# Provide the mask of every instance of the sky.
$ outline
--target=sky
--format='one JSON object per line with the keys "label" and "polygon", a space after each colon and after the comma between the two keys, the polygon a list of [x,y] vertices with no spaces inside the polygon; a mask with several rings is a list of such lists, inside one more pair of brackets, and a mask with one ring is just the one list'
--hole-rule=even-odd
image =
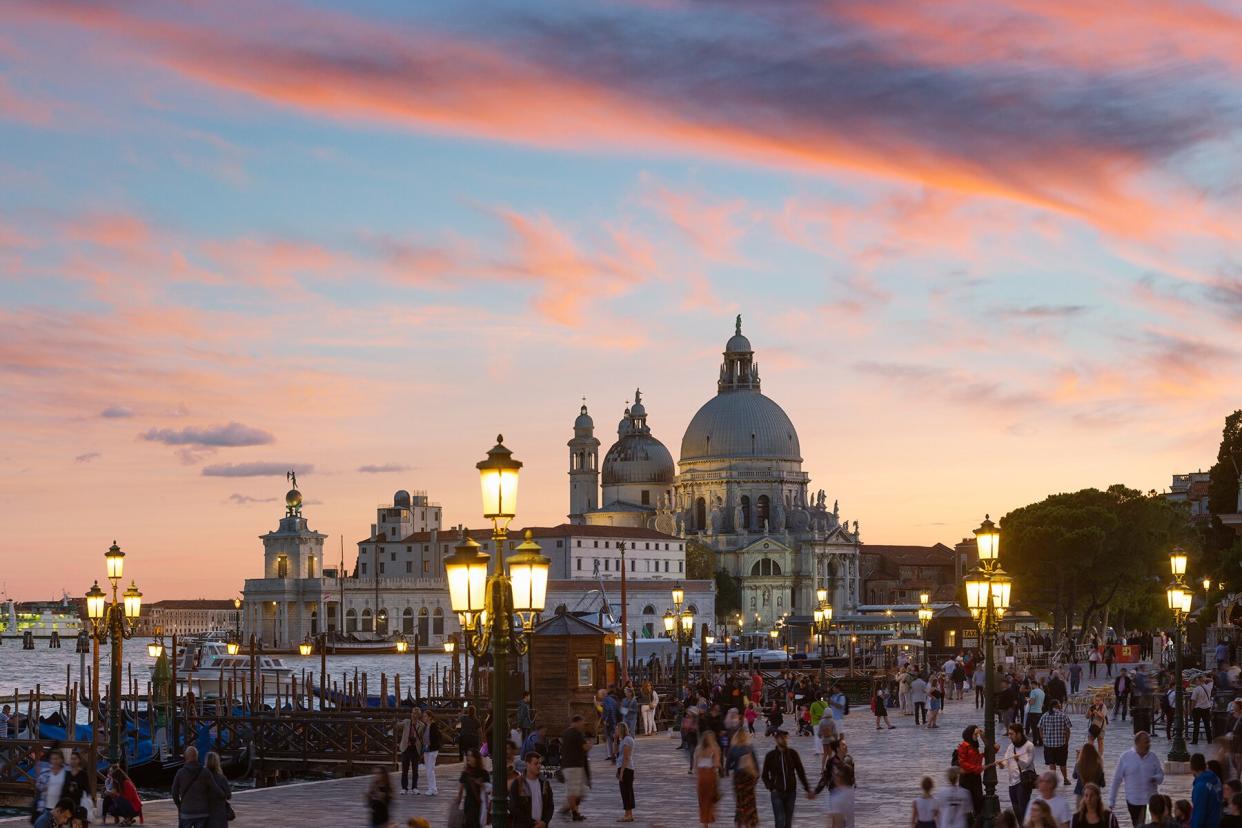
{"label": "sky", "polygon": [[395,489],[426,490],[450,523],[482,526],[475,468],[499,431],[524,466],[518,525],[564,521],[571,423],[585,397],[606,448],[626,403],[640,386],[653,431],[677,457],[684,426],[714,391],[721,350],[740,312],[768,393],[798,427],[805,469],[870,543],[953,543],[993,516],[1060,491],[1122,483],[1147,491],[1213,462],[1224,416],[1240,405],[1242,311],[1242,18],[1236,4],[1139,0],[1125,7],[1064,0],[833,2],[633,0],[629,2],[323,3],[10,0],[0,11],[0,586],[25,601],[83,592],[103,573],[103,553],[116,538],[146,599],[230,596],[263,570],[259,536],[277,525],[289,467],[297,470],[310,524],[348,555]]}

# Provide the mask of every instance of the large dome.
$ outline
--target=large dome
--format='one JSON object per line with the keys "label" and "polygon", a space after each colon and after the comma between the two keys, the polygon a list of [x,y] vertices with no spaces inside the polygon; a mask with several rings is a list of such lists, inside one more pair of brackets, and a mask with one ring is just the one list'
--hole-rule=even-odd
{"label": "large dome", "polygon": [[759,458],[801,462],[799,438],[790,419],[779,405],[758,391],[738,390],[720,393],[703,405],[693,417],[683,437],[680,461],[685,462],[721,458]]}
{"label": "large dome", "polygon": [[602,485],[647,484],[673,484],[675,475],[674,461],[669,451],[660,441],[649,434],[639,432],[624,435],[609,449],[602,463]]}

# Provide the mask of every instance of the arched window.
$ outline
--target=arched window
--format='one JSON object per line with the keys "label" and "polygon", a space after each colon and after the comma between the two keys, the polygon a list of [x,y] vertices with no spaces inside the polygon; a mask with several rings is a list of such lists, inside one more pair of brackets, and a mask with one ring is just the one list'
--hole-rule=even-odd
{"label": "arched window", "polygon": [[389,631],[389,616],[386,608],[380,607],[376,617],[376,633],[382,636],[387,635]]}
{"label": "arched window", "polygon": [[402,617],[402,634],[409,635],[414,632],[414,617],[413,610],[408,607],[403,610]]}
{"label": "arched window", "polygon": [[429,641],[429,615],[427,607],[421,607],[418,613],[418,633],[420,640],[425,643]]}
{"label": "arched window", "polygon": [[736,531],[749,531],[751,527],[751,502],[749,496],[743,495],[740,499],[740,505],[742,512],[742,519],[743,525],[740,527],[735,527]]}
{"label": "arched window", "polygon": [[432,631],[435,636],[442,636],[444,633],[444,613],[442,608],[436,607],[432,615]]}
{"label": "arched window", "polygon": [[696,499],[694,509],[694,528],[701,532],[706,530],[707,526],[707,512],[705,499],[700,497]]}
{"label": "arched window", "polygon": [[277,560],[277,571],[276,578],[288,578],[288,558],[282,554]]}
{"label": "arched window", "polygon": [[357,613],[352,607],[346,612],[345,619],[345,633],[353,633],[357,631],[358,624]]}
{"label": "arched window", "polygon": [[368,607],[362,611],[361,618],[361,632],[373,632],[373,623],[372,612]]}
{"label": "arched window", "polygon": [[655,615],[655,610],[654,606],[649,604],[644,607],[642,611],[642,615]]}
{"label": "arched window", "polygon": [[751,576],[781,576],[781,568],[777,562],[769,558],[763,558],[753,564],[751,571]]}
{"label": "arched window", "polygon": [[757,500],[757,513],[758,525],[765,525],[769,517],[769,505],[770,503],[768,495],[760,495]]}
{"label": "arched window", "polygon": [[319,629],[319,618],[317,610],[312,610],[310,618],[311,632],[311,636],[318,635]]}
{"label": "arched window", "polygon": [[698,612],[696,605],[691,604],[687,606],[687,608],[691,614],[697,616]]}

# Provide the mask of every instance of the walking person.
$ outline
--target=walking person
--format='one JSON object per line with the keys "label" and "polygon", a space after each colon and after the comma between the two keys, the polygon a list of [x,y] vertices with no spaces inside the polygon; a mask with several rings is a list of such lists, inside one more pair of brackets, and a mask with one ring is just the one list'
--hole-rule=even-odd
{"label": "walking person", "polygon": [[1088,784],[1093,784],[1100,788],[1105,787],[1106,782],[1102,758],[1090,741],[1080,748],[1076,758],[1073,776],[1076,781],[1074,791],[1075,795],[1081,797]]}
{"label": "walking person", "polygon": [[1113,647],[1110,643],[1105,646],[1105,651],[1103,660],[1106,670],[1106,677],[1113,677],[1113,667],[1115,655]]}
{"label": "walking person", "polygon": [[986,675],[984,662],[981,660],[976,663],[972,680],[975,693],[975,708],[978,709],[985,706],[984,699],[985,695]]}
{"label": "walking person", "polygon": [[732,775],[735,807],[734,824],[735,828],[756,828],[759,823],[755,790],[759,777],[759,764],[753,745],[750,733],[740,729],[731,742],[727,755],[725,770]]}
{"label": "walking person", "polygon": [[1097,648],[1093,647],[1088,655],[1089,675],[1091,679],[1095,679],[1097,676],[1098,667],[1100,662],[1100,654]]}
{"label": "walking person", "polygon": [[877,688],[873,694],[871,703],[872,711],[876,721],[876,729],[881,730],[881,721],[889,729],[894,729],[888,720],[888,714],[884,699],[883,689]]}
{"label": "walking person", "polygon": [[1206,739],[1209,744],[1212,740],[1212,694],[1207,676],[1201,676],[1196,683],[1191,693],[1193,734],[1191,744],[1199,744],[1200,723],[1203,724]]}
{"label": "walking person", "polygon": [[939,728],[938,720],[944,705],[945,694],[938,682],[933,682],[928,701],[930,716],[926,725],[929,728]]}
{"label": "walking person", "polygon": [[624,812],[623,817],[618,821],[627,822],[634,822],[633,812],[635,807],[634,780],[634,755],[635,741],[628,724],[623,722],[618,725],[617,732],[619,744],[616,762],[617,775]]}
{"label": "walking person", "polygon": [[694,754],[694,764],[696,771],[696,788],[700,823],[704,826],[714,824],[716,815],[716,804],[719,800],[718,777],[723,764],[720,749],[713,730],[704,727]]}
{"label": "walking person", "polygon": [[[373,828],[386,828],[389,824],[393,792],[390,778],[386,769],[377,766],[373,768],[371,781],[366,794],[366,801],[369,817],[369,825]],[[181,828],[186,828],[183,822]],[[476,824],[473,828],[479,828]]]}
{"label": "walking person", "polygon": [[1072,656],[1071,662],[1067,669],[1070,680],[1070,694],[1077,694],[1080,688],[1083,669],[1076,656]]}
{"label": "walking person", "polygon": [[52,812],[62,799],[68,775],[65,767],[64,754],[58,749],[53,749],[47,757],[48,767],[41,771],[36,778],[36,796],[34,828],[50,828],[53,824]]}
{"label": "walking person", "polygon": [[947,785],[937,793],[938,807],[938,828],[968,828],[975,813],[972,798],[969,791],[960,786],[960,767],[952,766],[945,771]]}
{"label": "walking person", "polygon": [[177,772],[172,783],[171,796],[178,810],[179,818],[179,828],[206,828],[212,809],[213,801],[224,798],[211,774],[200,764],[197,748],[190,746],[185,749],[183,756],[184,764]]}
{"label": "walking person", "polygon": [[436,767],[439,753],[442,746],[442,736],[439,726],[430,711],[423,711],[423,731],[422,752],[424,767],[424,775],[427,781],[425,795],[430,796],[437,796],[438,790]]}
{"label": "walking person", "polygon": [[1010,742],[997,766],[1008,771],[1008,788],[1010,800],[1015,816],[1020,820],[1025,816],[1026,808],[1037,777],[1035,751],[1032,741],[1028,739],[1022,726],[1014,722],[1007,730]]}
{"label": "walking person", "polygon": [[481,726],[476,714],[476,709],[471,705],[467,705],[458,723],[458,742],[460,755],[464,757],[469,750],[478,750],[480,746]]}
{"label": "walking person", "polygon": [[227,828],[229,822],[233,817],[233,811],[230,803],[231,797],[231,788],[223,770],[220,756],[216,751],[210,751],[206,756],[204,767],[219,795],[211,797],[208,819],[206,824],[207,828]]}
{"label": "walking person", "polygon": [[1088,723],[1088,743],[1094,742],[1098,753],[1102,756],[1104,751],[1104,736],[1109,722],[1107,705],[1102,702],[1095,702],[1090,707],[1086,715]]}
{"label": "walking person", "polygon": [[527,737],[534,726],[534,721],[530,702],[531,698],[530,691],[524,691],[517,707],[517,728],[520,732],[520,739],[517,740],[519,744],[524,743]]}
{"label": "walking person", "polygon": [[1114,694],[1115,698],[1113,714],[1118,715],[1122,721],[1126,720],[1132,688],[1132,681],[1127,668],[1122,668],[1120,673],[1114,681]]}
{"label": "walking person", "polygon": [[1045,693],[1041,682],[1037,681],[1032,686],[1027,697],[1027,705],[1024,725],[1025,731],[1031,733],[1036,746],[1042,746],[1038,736],[1038,722],[1044,711]]}
{"label": "walking person", "polygon": [[843,763],[834,767],[833,771],[834,785],[829,795],[828,818],[829,828],[855,828],[855,771],[852,763]]}
{"label": "walking person", "polygon": [[1117,819],[1113,812],[1104,807],[1100,786],[1092,781],[1084,786],[1078,808],[1071,820],[1071,828],[1088,828],[1093,825],[1101,828],[1119,828]]}
{"label": "walking person", "polygon": [[[1049,811],[1058,828],[1068,828],[1072,818],[1073,809],[1066,798],[1059,793],[1057,775],[1055,771],[1047,771],[1039,776],[1036,788],[1032,794],[1028,806],[1028,811],[1033,811],[1038,804],[1042,803]],[[1028,824],[1032,814],[1028,813]]]}
{"label": "walking person", "polygon": [[914,722],[916,726],[928,724],[927,713],[928,683],[920,676],[916,676],[910,684],[909,691],[909,697],[914,713]]}
{"label": "walking person", "polygon": [[1072,724],[1067,716],[1060,710],[1060,702],[1054,699],[1048,702],[1048,709],[1039,720],[1037,729],[1042,740],[1045,762],[1051,771],[1059,768],[1065,784],[1069,784],[1068,765],[1068,745],[1072,728]]}
{"label": "walking person", "polygon": [[936,819],[938,812],[938,800],[933,796],[934,783],[931,777],[925,775],[920,782],[921,795],[912,800],[911,828],[936,828]]}
{"label": "walking person", "polygon": [[[489,775],[484,767],[482,756],[478,750],[472,749],[464,755],[463,769],[459,777],[459,786],[451,807],[462,810],[462,828],[482,828],[485,787],[489,780]],[[499,757],[494,757],[492,761],[499,761]]]}
{"label": "walking person", "polygon": [[1208,766],[1203,753],[1193,753],[1190,758],[1190,768],[1194,776],[1191,798],[1192,808],[1191,828],[1218,828],[1223,811],[1223,790],[1221,780]]}
{"label": "walking person", "polygon": [[422,760],[423,736],[422,712],[418,707],[411,708],[409,717],[402,722],[399,729],[398,750],[401,774],[400,783],[402,796],[410,793],[409,772],[413,770],[413,780],[412,791],[414,795],[420,795],[418,779],[419,765]]}
{"label": "walking person", "polygon": [[1127,809],[1133,825],[1140,825],[1149,799],[1159,793],[1158,789],[1164,778],[1164,771],[1159,759],[1150,749],[1152,740],[1144,730],[1134,735],[1134,747],[1121,754],[1117,761],[1110,790],[1109,809],[1114,810],[1119,791],[1124,786]]}
{"label": "walking person", "polygon": [[526,753],[523,758],[525,765],[522,775],[511,782],[509,787],[510,823],[514,828],[547,828],[552,819],[554,811],[553,791],[549,782],[541,776],[543,756],[535,750]]}
{"label": "walking person", "polygon": [[566,802],[559,813],[563,815],[568,814],[572,821],[582,821],[584,818],[578,809],[585,795],[587,758],[589,750],[585,737],[586,722],[581,715],[574,715],[568,728],[563,735],[561,741],[561,770],[565,780],[565,790]]}
{"label": "walking person", "polygon": [[761,775],[765,786],[770,792],[775,828],[792,828],[797,795],[797,786],[799,781],[809,797],[811,793],[804,769],[798,753],[788,747],[788,732],[781,730],[776,733],[776,746],[765,757]]}

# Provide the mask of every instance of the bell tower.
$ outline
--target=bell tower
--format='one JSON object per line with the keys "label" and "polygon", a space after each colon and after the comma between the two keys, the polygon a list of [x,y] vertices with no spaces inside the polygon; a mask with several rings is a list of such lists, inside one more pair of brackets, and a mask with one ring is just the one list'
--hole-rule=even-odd
{"label": "bell tower", "polygon": [[572,524],[585,524],[585,513],[594,509],[599,505],[599,473],[598,450],[601,442],[594,436],[594,424],[584,402],[574,424],[574,437],[567,444],[569,448],[570,508],[568,518]]}

